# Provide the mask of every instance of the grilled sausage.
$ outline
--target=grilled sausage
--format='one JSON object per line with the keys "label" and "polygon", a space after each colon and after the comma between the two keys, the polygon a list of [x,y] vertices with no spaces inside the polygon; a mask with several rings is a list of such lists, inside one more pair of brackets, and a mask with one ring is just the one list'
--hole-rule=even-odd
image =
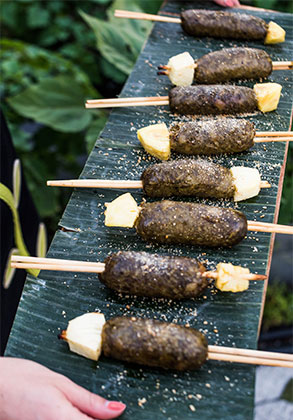
{"label": "grilled sausage", "polygon": [[136,221],[136,229],[138,234],[145,240],[151,242],[169,244],[167,243],[215,246],[230,246],[235,245],[241,241],[245,236],[247,232],[247,220],[244,214],[238,211],[228,208],[222,208],[193,203],[176,202],[165,200],[164,201],[144,204]]}
{"label": "grilled sausage", "polygon": [[105,355],[116,359],[138,364],[182,371],[186,370],[197,369],[207,360],[208,348],[206,337],[195,329],[182,326],[171,323],[157,321],[157,320],[121,317],[117,317],[106,322],[103,328],[102,335],[102,348]]}
{"label": "grilled sausage", "polygon": [[146,195],[150,197],[192,196],[220,198],[232,198],[235,192],[235,188],[233,184],[233,177],[231,171],[224,167],[202,159],[190,160],[178,160],[156,164],[151,166],[144,171],[141,178],[143,183],[143,189]]}
{"label": "grilled sausage", "polygon": [[225,82],[230,80],[239,79],[258,79],[268,77],[272,71],[272,61],[269,55],[264,50],[240,47],[238,48],[228,48],[212,52],[203,56],[196,61],[197,66],[194,73],[194,81],[198,83],[205,83],[209,84]]}
{"label": "grilled sausage", "polygon": [[208,36],[208,37],[233,39],[256,40],[264,40],[267,33],[268,26],[264,20],[251,15],[222,11],[200,10],[190,9],[181,12],[181,24],[184,31],[190,35],[198,37]]}
{"label": "grilled sausage", "polygon": [[240,86],[210,85],[195,85],[197,86],[179,87],[174,87],[169,92],[169,103],[171,112],[181,114],[202,114],[206,115],[213,114],[232,114],[254,112],[257,108],[257,100],[254,92],[251,88]]}
{"label": "grilled sausage", "polygon": [[254,145],[255,129],[254,124],[244,119],[220,118],[222,119],[212,119],[196,121],[185,123],[178,123],[170,127],[170,135],[171,150],[182,154],[193,155],[201,154],[210,155],[222,153],[233,153],[242,152],[248,149]]}
{"label": "grilled sausage", "polygon": [[99,274],[99,278],[106,286],[119,292],[140,296],[157,297],[163,297],[171,299],[183,299],[197,296],[208,286],[208,280],[201,274],[206,271],[204,266],[197,260],[185,257],[164,256],[142,252],[131,252],[121,251],[107,257],[105,261],[105,268],[104,272]]}

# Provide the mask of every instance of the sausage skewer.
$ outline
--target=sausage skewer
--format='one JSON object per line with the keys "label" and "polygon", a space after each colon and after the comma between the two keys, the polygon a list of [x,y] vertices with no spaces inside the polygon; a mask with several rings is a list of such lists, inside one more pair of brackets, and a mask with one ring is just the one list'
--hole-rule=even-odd
{"label": "sausage skewer", "polygon": [[256,132],[255,127],[253,123],[244,119],[220,118],[218,119],[208,119],[186,122],[175,123],[168,129],[165,123],[156,124],[141,128],[137,132],[137,137],[146,151],[157,158],[163,160],[168,160],[172,151],[182,154],[189,155],[212,155],[224,153],[237,153],[247,151],[256,143],[287,141],[293,141],[293,133],[289,131],[287,132]]}
{"label": "sausage skewer", "polygon": [[235,48],[227,48],[209,53],[194,61],[190,54],[186,52],[176,55],[170,58],[167,65],[160,65],[158,75],[167,75],[175,86],[187,86],[192,84],[193,82],[201,84],[208,84],[221,83],[233,80],[260,79],[268,77],[273,70],[283,70],[292,69],[293,65],[293,61],[273,62],[267,52],[263,50],[252,48],[239,47]]}
{"label": "sausage skewer", "polygon": [[249,113],[254,112],[258,109],[263,112],[269,112],[277,109],[280,97],[282,86],[276,83],[266,83],[262,84],[256,84],[253,89],[244,86],[210,85],[179,86],[172,88],[169,92],[169,96],[155,97],[120,98],[93,100],[86,100],[85,108],[103,108],[137,106],[150,106],[169,105],[171,112],[176,114],[191,115],[208,115]]}
{"label": "sausage skewer", "polygon": [[148,297],[160,297],[171,299],[185,299],[199,296],[209,284],[208,278],[215,280],[215,285],[219,290],[227,292],[240,292],[248,289],[250,280],[264,280],[267,276],[250,273],[249,269],[224,263],[217,264],[217,271],[207,271],[204,265],[195,259],[185,257],[165,256],[143,252],[120,251],[107,257],[104,263],[100,263],[44,258],[13,256],[11,266],[15,268],[29,268],[57,271],[88,272],[99,273],[99,280],[108,287],[120,293]]}
{"label": "sausage skewer", "polygon": [[272,44],[284,42],[286,33],[280,26],[273,22],[266,23],[263,19],[250,15],[224,11],[202,10],[191,9],[182,11],[179,18],[164,16],[121,10],[115,10],[114,17],[124,18],[146,20],[175,23],[181,24],[182,28],[187,34],[198,37],[206,37],[252,40],[261,40],[266,44]]}
{"label": "sausage skewer", "polygon": [[166,244],[180,244],[199,245],[216,247],[225,246],[229,247],[237,244],[244,239],[248,230],[266,232],[275,232],[287,234],[293,234],[293,227],[253,221],[248,221],[242,212],[229,208],[223,208],[194,203],[169,201],[165,200],[158,202],[143,203],[139,208],[131,195],[127,192],[110,203],[106,203],[105,221],[105,225],[110,227],[114,226],[121,227],[134,227],[143,240],[150,242]]}
{"label": "sausage skewer", "polygon": [[153,319],[130,317],[116,317],[107,321],[102,313],[87,313],[69,321],[67,329],[62,331],[58,337],[68,342],[70,350],[87,358],[97,361],[102,351],[105,356],[128,362],[149,366],[181,371],[197,369],[203,365],[207,359],[253,364],[276,366],[293,367],[293,356],[289,354],[279,354],[246,349],[232,348],[217,346],[209,346],[205,335],[193,328],[172,323],[163,322]]}
{"label": "sausage skewer", "polygon": [[191,196],[219,198],[234,198],[235,201],[241,201],[255,196],[259,194],[261,188],[271,188],[270,184],[266,181],[261,181],[258,170],[254,168],[240,167],[233,167],[229,169],[211,162],[202,159],[192,160],[177,160],[169,162],[165,162],[153,165],[144,170],[141,177],[141,181],[123,180],[97,180],[91,179],[56,181],[47,181],[47,186],[52,186],[88,188],[142,188],[147,196],[152,197]]}

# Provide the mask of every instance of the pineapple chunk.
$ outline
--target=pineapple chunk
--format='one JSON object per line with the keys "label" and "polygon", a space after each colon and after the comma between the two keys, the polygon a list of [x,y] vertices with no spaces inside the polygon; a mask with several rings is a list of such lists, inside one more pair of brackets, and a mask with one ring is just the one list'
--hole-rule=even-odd
{"label": "pineapple chunk", "polygon": [[108,226],[125,227],[129,227],[129,228],[133,227],[136,220],[139,214],[139,208],[136,202],[130,193],[126,193],[116,198],[116,199],[111,202],[105,204],[106,208],[105,215],[105,225]]}
{"label": "pineapple chunk", "polygon": [[258,195],[260,191],[261,185],[261,180],[260,175],[258,170],[254,168],[240,167],[231,167],[230,171],[233,177],[235,189],[234,198],[235,201],[241,201]]}
{"label": "pineapple chunk", "polygon": [[87,313],[69,321],[67,330],[62,331],[60,337],[67,342],[71,351],[90,359],[97,361],[101,353],[102,347],[102,330],[106,321],[104,315],[100,313]]}
{"label": "pineapple chunk", "polygon": [[170,156],[170,145],[169,132],[167,127],[165,123],[160,123],[162,124],[157,124],[148,126],[138,130],[137,133],[138,138],[144,148],[148,153],[157,158],[163,160],[168,160]]}
{"label": "pineapple chunk", "polygon": [[249,269],[238,266],[234,266],[230,263],[219,263],[217,266],[218,277],[215,282],[215,286],[221,291],[237,293],[235,292],[241,292],[248,289],[249,285],[249,281],[241,277],[244,274],[248,274],[250,273]]}
{"label": "pineapple chunk", "polygon": [[281,93],[282,87],[279,83],[265,83],[263,84],[255,84],[253,89],[255,93],[257,99],[258,105],[259,110],[263,112],[269,112],[277,109]]}
{"label": "pineapple chunk", "polygon": [[168,76],[170,80],[174,85],[179,86],[188,86],[193,83],[194,73],[194,60],[188,52],[185,52],[172,57],[171,57],[168,62],[169,71]]}
{"label": "pineapple chunk", "polygon": [[267,44],[272,44],[281,43],[285,41],[285,37],[286,33],[284,29],[274,22],[270,21],[268,25],[267,35],[266,35],[264,43]]}

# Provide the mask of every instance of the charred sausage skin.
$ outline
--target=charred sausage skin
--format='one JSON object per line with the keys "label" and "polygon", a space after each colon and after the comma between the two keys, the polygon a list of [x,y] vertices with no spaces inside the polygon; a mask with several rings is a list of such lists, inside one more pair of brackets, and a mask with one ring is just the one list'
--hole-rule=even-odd
{"label": "charred sausage skin", "polygon": [[207,360],[208,348],[206,337],[195,329],[186,327],[171,323],[156,321],[158,320],[121,317],[117,317],[106,322],[103,328],[102,335],[102,346],[103,352],[106,356],[127,362],[136,363],[142,365],[182,371],[197,369]]}
{"label": "charred sausage skin", "polygon": [[184,257],[164,256],[143,252],[121,251],[107,257],[105,261],[105,269],[103,273],[99,274],[99,278],[106,286],[119,292],[140,296],[153,297],[163,297],[171,299],[181,299],[194,297],[200,294],[208,285],[208,280],[201,274],[206,271],[204,266],[195,259]]}
{"label": "charred sausage skin", "polygon": [[170,136],[171,150],[180,153],[190,155],[210,155],[222,153],[236,153],[245,151],[254,146],[255,128],[253,123],[244,119],[221,118],[219,119],[213,119],[194,121],[186,123],[177,123],[170,127]]}
{"label": "charred sausage skin", "polygon": [[240,242],[245,236],[247,232],[247,220],[244,214],[230,208],[221,208],[195,203],[173,202],[175,201],[163,200],[165,201],[150,203],[145,203],[142,207],[135,226],[138,234],[146,241],[150,242],[168,244],[168,243],[179,244],[202,245],[215,247],[224,246],[233,246]]}
{"label": "charred sausage skin", "polygon": [[192,196],[222,198],[232,198],[236,189],[233,184],[233,177],[229,169],[206,160],[201,159],[193,160],[189,159],[183,160],[164,162],[157,164],[151,166],[144,171],[141,178],[143,183],[143,189],[146,195],[152,197]]}
{"label": "charred sausage skin", "polygon": [[254,112],[257,108],[257,100],[254,91],[250,88],[242,86],[210,85],[194,85],[196,86],[178,87],[180,86],[172,88],[169,92],[169,103],[171,112],[179,114],[190,115],[203,115],[232,114]]}
{"label": "charred sausage skin", "polygon": [[198,83],[209,84],[225,82],[231,80],[254,79],[259,79],[268,77],[272,71],[272,61],[269,55],[264,50],[241,47],[236,48],[228,48],[212,52],[203,56],[196,61],[197,66],[194,73],[194,81]]}
{"label": "charred sausage skin", "polygon": [[202,37],[204,36],[218,38],[253,40],[264,40],[267,33],[268,26],[264,20],[260,18],[251,15],[221,11],[202,10],[190,9],[181,12],[181,25],[184,31],[190,35],[198,37]]}

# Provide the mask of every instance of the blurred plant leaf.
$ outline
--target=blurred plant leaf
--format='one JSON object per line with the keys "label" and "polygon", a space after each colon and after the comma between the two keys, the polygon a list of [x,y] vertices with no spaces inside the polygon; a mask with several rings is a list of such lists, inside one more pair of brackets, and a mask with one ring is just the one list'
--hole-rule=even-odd
{"label": "blurred plant leaf", "polygon": [[44,224],[45,223],[40,223],[39,225],[37,237],[36,250],[36,255],[39,257],[44,257],[46,256],[47,248],[47,235],[46,228]]}
{"label": "blurred plant leaf", "polygon": [[[11,192],[4,184],[0,183],[0,197],[9,207],[11,211],[13,216],[14,228],[14,235],[15,243],[21,255],[26,256],[30,255],[26,247],[23,237],[18,213],[14,203],[14,198]],[[37,276],[40,270],[30,269],[26,270],[31,274]]]}
{"label": "blurred plant leaf", "polygon": [[45,27],[48,25],[50,18],[50,14],[48,10],[44,7],[43,6],[41,2],[34,2],[27,10],[27,20],[28,26],[32,29]]}
{"label": "blurred plant leaf", "polygon": [[90,153],[95,144],[96,141],[99,136],[99,135],[105,124],[107,119],[107,114],[103,112],[100,112],[99,115],[94,118],[91,123],[87,131],[85,138],[87,146],[87,150],[89,154]]}
{"label": "blurred plant leaf", "polygon": [[83,85],[90,96],[99,95],[92,86],[87,74],[69,60],[65,59],[59,54],[46,50],[42,48],[19,41],[7,39],[0,40],[0,69],[2,77],[2,91],[7,92],[7,96],[21,92],[24,88],[29,87],[34,83],[39,82],[44,79],[54,76],[62,75],[71,77],[79,84]]}
{"label": "blurred plant leaf", "polygon": [[[142,46],[146,36],[146,26],[144,21],[142,24],[135,21],[127,20],[118,25],[116,19],[115,22],[110,21],[106,22],[91,16],[82,11],[79,12],[83,18],[93,30],[96,36],[98,49],[104,58],[115,67],[127,75],[129,75]],[[110,19],[112,18],[112,13],[109,13]]]}
{"label": "blurred plant leaf", "polygon": [[11,259],[12,255],[19,255],[19,250],[16,248],[12,248],[10,252],[9,252],[3,277],[3,285],[4,289],[8,289],[13,279],[14,274],[16,269],[11,267]]}
{"label": "blurred plant leaf", "polygon": [[287,402],[293,403],[293,378],[290,378],[290,379],[287,383],[283,390],[281,395],[280,398],[282,400],[289,401]]}
{"label": "blurred plant leaf", "polygon": [[13,192],[15,204],[15,207],[18,208],[20,199],[21,191],[21,164],[19,159],[17,159],[14,161],[13,168]]}
{"label": "blurred plant leaf", "polygon": [[44,124],[56,130],[67,132],[76,132],[85,129],[92,119],[91,115],[84,107],[84,103],[88,95],[86,89],[74,79],[67,76],[60,76],[53,78],[48,78],[43,80],[39,83],[27,89],[23,92],[7,100],[14,110],[23,116]]}
{"label": "blurred plant leaf", "polygon": [[58,200],[59,190],[52,188],[48,188],[46,185],[46,180],[50,178],[50,173],[47,167],[47,162],[45,162],[41,159],[35,158],[33,159],[24,161],[25,176],[34,202],[41,217],[44,218],[56,213],[60,210],[59,207]]}

